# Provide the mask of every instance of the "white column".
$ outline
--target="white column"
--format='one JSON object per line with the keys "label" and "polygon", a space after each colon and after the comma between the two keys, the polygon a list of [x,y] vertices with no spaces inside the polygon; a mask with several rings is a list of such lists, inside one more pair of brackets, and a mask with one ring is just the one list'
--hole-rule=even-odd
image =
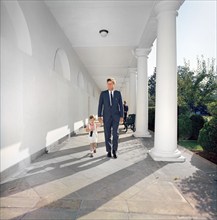
{"label": "white column", "polygon": [[142,48],[138,48],[135,50],[135,54],[137,58],[137,86],[137,90],[136,111],[136,131],[134,134],[135,137],[151,137],[151,136],[148,130],[148,87],[147,66],[147,62],[148,54],[149,54],[151,50],[149,49]]}
{"label": "white column", "polygon": [[129,79],[126,79],[125,86],[126,84],[126,95],[125,100],[128,104],[129,100],[130,88],[129,83]]}
{"label": "white column", "polygon": [[136,114],[136,88],[137,84],[136,79],[136,68],[130,68],[128,69],[130,76],[130,87],[129,102],[128,104],[129,108],[129,114]]}
{"label": "white column", "polygon": [[122,92],[122,96],[123,102],[126,96],[126,86],[124,85],[123,85],[122,90],[121,94]]}
{"label": "white column", "polygon": [[157,161],[184,161],[185,159],[177,148],[177,78],[176,43],[176,19],[177,13],[176,11],[177,5],[173,4],[171,0],[158,4],[156,9],[158,22],[157,35],[157,63],[156,86],[155,128],[155,139],[154,148],[150,152],[151,157]]}

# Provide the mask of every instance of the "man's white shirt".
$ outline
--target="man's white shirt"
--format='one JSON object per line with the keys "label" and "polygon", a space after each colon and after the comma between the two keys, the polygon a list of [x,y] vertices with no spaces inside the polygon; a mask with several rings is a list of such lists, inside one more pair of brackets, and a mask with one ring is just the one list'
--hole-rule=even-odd
{"label": "man's white shirt", "polygon": [[111,91],[109,90],[108,89],[109,93],[110,106],[112,106],[111,94],[112,92],[112,96],[114,99],[114,90]]}

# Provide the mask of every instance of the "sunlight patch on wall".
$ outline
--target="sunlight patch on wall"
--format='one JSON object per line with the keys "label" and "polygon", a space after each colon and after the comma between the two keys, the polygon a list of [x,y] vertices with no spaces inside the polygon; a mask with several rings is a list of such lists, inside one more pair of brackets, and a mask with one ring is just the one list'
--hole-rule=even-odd
{"label": "sunlight patch on wall", "polygon": [[[13,144],[2,148],[0,153],[1,155],[0,157],[1,161],[1,165],[0,170],[1,172],[10,167],[16,164],[24,159],[28,158],[30,156],[29,151],[28,149],[19,150],[21,149],[21,142],[18,142]],[[9,158],[8,156],[10,156],[10,160]]]}
{"label": "sunlight patch on wall", "polygon": [[46,138],[46,147],[54,143],[65,136],[70,134],[70,128],[69,130],[68,126],[69,125],[61,127],[57,129],[55,129],[53,130],[48,132]]}
{"label": "sunlight patch on wall", "polygon": [[81,120],[79,121],[74,123],[74,131],[76,131],[80,129],[80,128],[84,126],[84,124],[83,120]]}

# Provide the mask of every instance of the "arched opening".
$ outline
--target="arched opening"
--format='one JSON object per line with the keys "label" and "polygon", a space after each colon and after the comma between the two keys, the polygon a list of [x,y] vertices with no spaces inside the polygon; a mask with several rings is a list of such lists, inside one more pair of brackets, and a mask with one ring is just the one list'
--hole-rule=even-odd
{"label": "arched opening", "polygon": [[9,17],[13,26],[14,31],[16,36],[16,42],[19,49],[25,53],[29,55],[32,55],[32,47],[30,35],[29,30],[25,17],[21,8],[18,2],[16,1],[2,1],[4,7],[5,7]]}
{"label": "arched opening", "polygon": [[77,78],[77,83],[78,87],[81,87],[79,88],[84,89],[85,85],[83,74],[82,72],[79,72]]}
{"label": "arched opening", "polygon": [[93,96],[93,88],[92,84],[88,82],[88,91],[87,91],[90,96]]}
{"label": "arched opening", "polygon": [[54,68],[53,66],[54,71],[62,75],[65,79],[70,80],[70,68],[69,61],[67,55],[63,49],[59,49],[59,47],[56,51],[54,58]]}

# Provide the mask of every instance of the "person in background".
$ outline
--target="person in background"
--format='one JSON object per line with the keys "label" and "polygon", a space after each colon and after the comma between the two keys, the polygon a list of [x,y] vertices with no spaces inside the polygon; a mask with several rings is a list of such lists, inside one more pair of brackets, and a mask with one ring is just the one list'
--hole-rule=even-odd
{"label": "person in background", "polygon": [[124,106],[123,104],[124,108],[124,123],[126,121],[128,112],[128,106],[125,100],[124,102]]}

